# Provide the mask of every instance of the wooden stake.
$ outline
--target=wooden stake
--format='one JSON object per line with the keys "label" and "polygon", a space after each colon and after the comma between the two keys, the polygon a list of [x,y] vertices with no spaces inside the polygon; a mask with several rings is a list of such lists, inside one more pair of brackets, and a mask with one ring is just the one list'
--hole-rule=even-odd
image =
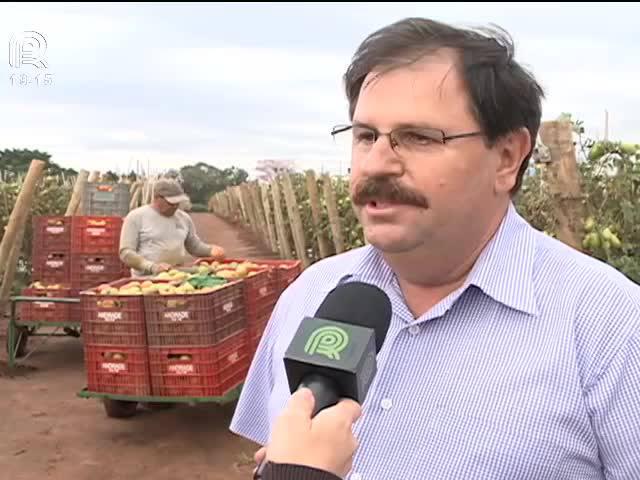
{"label": "wooden stake", "polygon": [[295,247],[298,259],[301,260],[303,268],[310,266],[310,261],[306,249],[304,231],[296,198],[291,179],[289,173],[285,172],[283,175],[283,187],[290,225],[294,240]]}
{"label": "wooden stake", "polygon": [[274,213],[276,225],[276,230],[278,237],[279,248],[281,257],[285,259],[289,259],[292,258],[292,254],[289,239],[284,224],[284,220],[281,205],[280,189],[277,177],[271,184],[274,207]]}
{"label": "wooden stake", "polygon": [[261,197],[267,226],[269,242],[270,247],[273,252],[278,252],[278,244],[273,222],[272,223],[271,207],[269,199],[268,190],[268,185],[263,183],[260,187],[261,192]]}
{"label": "wooden stake", "polygon": [[343,238],[341,220],[339,215],[334,191],[333,190],[331,178],[326,172],[322,177],[323,183],[323,189],[325,201],[327,206],[327,210],[333,238],[336,254],[344,252],[344,242]]}
{"label": "wooden stake", "polygon": [[563,121],[549,121],[542,124],[540,130],[540,136],[543,142],[549,149],[552,161],[547,165],[550,180],[550,189],[554,198],[555,213],[559,224],[558,238],[565,243],[581,251],[581,233],[583,229],[584,211],[580,182],[580,176],[578,168],[573,140],[573,130],[571,122]]}
{"label": "wooden stake", "polygon": [[[14,280],[18,255],[20,253],[28,216],[31,210],[38,183],[46,166],[46,162],[39,160],[32,161],[8,222],[0,247],[0,274],[2,274],[2,286],[0,292],[9,292]],[[5,312],[9,294],[1,294],[0,299],[0,315]]]}
{"label": "wooden stake", "polygon": [[81,207],[81,203],[83,198],[85,186],[87,183],[89,175],[89,172],[85,170],[81,170],[77,176],[71,198],[64,216],[73,216]]}
{"label": "wooden stake", "polygon": [[263,205],[258,192],[258,184],[253,182],[248,185],[248,191],[250,194],[252,204],[257,220],[259,232],[264,243],[268,238],[268,233]]}
{"label": "wooden stake", "polygon": [[95,183],[99,181],[100,177],[100,171],[93,171],[88,178],[88,182],[91,183]]}
{"label": "wooden stake", "polygon": [[306,183],[310,204],[314,229],[316,233],[315,238],[316,236],[320,258],[325,258],[330,255],[330,251],[327,237],[323,231],[321,231],[321,208],[315,173],[311,170],[306,171]]}

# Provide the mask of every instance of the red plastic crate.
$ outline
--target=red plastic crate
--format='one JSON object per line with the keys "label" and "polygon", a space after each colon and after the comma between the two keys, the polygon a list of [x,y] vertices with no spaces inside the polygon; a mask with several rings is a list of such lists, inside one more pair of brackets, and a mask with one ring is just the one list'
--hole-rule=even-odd
{"label": "red plastic crate", "polygon": [[242,331],[228,338],[216,346],[195,348],[179,347],[166,348],[160,347],[149,347],[150,370],[153,395],[175,397],[200,397],[223,396],[244,381],[250,365],[250,357],[247,351],[247,342],[246,332]]}
{"label": "red plastic crate", "polygon": [[302,262],[299,260],[259,260],[260,263],[272,266],[275,269],[278,289],[278,296],[294,281],[295,281],[302,271]]}
{"label": "red plastic crate", "polygon": [[123,217],[111,216],[77,216],[73,218],[71,245],[71,252],[74,254],[101,254],[103,255],[118,254],[120,237],[123,221]]}
{"label": "red plastic crate", "polygon": [[48,284],[71,284],[71,255],[67,252],[41,252],[35,251],[33,257],[33,279]]}
{"label": "red plastic crate", "polygon": [[93,345],[85,343],[85,356],[84,360],[87,377],[87,389],[92,392],[139,396],[151,396],[151,388],[148,353],[146,348],[137,348],[121,346],[113,346]]}
{"label": "red plastic crate", "polygon": [[268,322],[268,318],[262,322],[252,325],[247,328],[247,348],[250,356],[253,357],[256,351],[265,329]]}
{"label": "red plastic crate", "polygon": [[227,284],[218,290],[208,293],[199,293],[175,295],[163,295],[157,294],[144,296],[148,346],[208,346],[214,345],[233,334],[244,329],[247,325],[242,282],[236,281]]}
{"label": "red plastic crate", "polygon": [[[248,325],[263,322],[269,318],[277,301],[279,296],[276,272],[270,268],[264,269],[257,268],[249,270],[251,275],[240,279],[244,285],[244,291],[246,314]],[[222,265],[232,263],[242,263],[242,260],[237,260],[229,259],[218,263]],[[207,260],[199,260],[194,264],[197,265]]]}
{"label": "red plastic crate", "polygon": [[52,289],[26,288],[22,290],[22,295],[32,297],[42,297],[42,301],[32,302],[20,302],[18,305],[21,322],[66,322],[74,321],[72,314],[72,308],[73,304],[48,302],[46,298],[74,298],[71,289],[65,286],[67,288]]}
{"label": "red plastic crate", "polygon": [[[97,294],[97,289],[85,290],[81,295],[81,321],[83,337],[87,343],[108,346],[112,345],[134,347],[146,347],[147,343],[144,306],[144,301],[142,295],[103,295]],[[116,289],[134,281],[130,277],[108,284]]]}
{"label": "red plastic crate", "polygon": [[32,221],[33,229],[33,251],[42,253],[56,251],[70,253],[71,242],[72,217],[62,216],[34,216]]}
{"label": "red plastic crate", "polygon": [[123,264],[117,255],[72,254],[71,280],[72,288],[85,289],[96,287],[102,284],[109,283],[121,279],[123,275]]}

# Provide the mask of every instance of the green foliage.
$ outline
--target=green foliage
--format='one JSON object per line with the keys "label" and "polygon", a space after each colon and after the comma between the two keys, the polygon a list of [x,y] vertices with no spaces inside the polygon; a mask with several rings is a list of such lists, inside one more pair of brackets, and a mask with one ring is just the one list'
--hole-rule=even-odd
{"label": "green foliage", "polygon": [[[581,187],[584,198],[585,219],[581,219],[583,227],[583,242],[582,247],[585,252],[617,268],[636,282],[640,283],[640,145],[619,142],[582,140],[581,136],[577,147],[584,157],[578,166],[581,176]],[[550,192],[546,169],[544,165],[537,165],[535,175],[526,178],[516,204],[519,212],[535,227],[555,237],[557,229],[557,220],[554,215],[553,198]],[[576,121],[574,130],[579,136],[584,132]]]}
{"label": "green foliage", "polygon": [[222,169],[222,170],[202,162],[193,165],[187,166],[181,168],[179,174],[182,180],[185,191],[189,196],[193,204],[201,204],[206,205],[210,197],[216,193],[222,191],[231,186],[239,185],[247,180],[248,174],[245,170],[234,167]]}
{"label": "green foliage", "polygon": [[45,161],[48,164],[44,174],[51,175],[57,175],[68,176],[77,175],[76,171],[72,169],[63,168],[51,160],[51,154],[37,150],[21,149],[5,149],[0,152],[0,172],[5,180],[15,179],[26,174],[33,159]]}
{"label": "green foliage", "polygon": [[119,182],[120,178],[115,172],[111,171],[108,171],[102,175],[102,181],[104,182],[115,183]]}
{"label": "green foliage", "polygon": [[191,212],[198,213],[204,213],[208,212],[208,209],[206,205],[202,204],[193,204],[191,207]]}

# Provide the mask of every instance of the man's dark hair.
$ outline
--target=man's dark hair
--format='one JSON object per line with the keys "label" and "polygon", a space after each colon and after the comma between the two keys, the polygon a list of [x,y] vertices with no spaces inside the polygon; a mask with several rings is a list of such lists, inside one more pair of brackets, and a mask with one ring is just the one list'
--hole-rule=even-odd
{"label": "man's dark hair", "polygon": [[512,194],[519,190],[534,147],[541,121],[542,100],[545,93],[533,76],[514,60],[514,45],[508,33],[499,28],[461,29],[436,21],[422,18],[407,18],[380,29],[368,36],[358,48],[344,76],[345,89],[349,104],[349,115],[352,120],[363,81],[373,69],[387,70],[410,65],[441,49],[451,49],[457,53],[457,63],[471,101],[470,109],[484,133],[488,146],[494,145],[497,140],[524,126],[530,132],[532,149],[522,162]]}

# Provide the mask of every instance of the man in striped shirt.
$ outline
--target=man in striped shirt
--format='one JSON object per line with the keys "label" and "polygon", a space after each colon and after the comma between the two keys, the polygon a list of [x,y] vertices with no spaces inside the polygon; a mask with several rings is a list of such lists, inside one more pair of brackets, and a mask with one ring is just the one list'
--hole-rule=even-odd
{"label": "man in striped shirt", "polygon": [[614,269],[535,230],[515,210],[511,199],[520,187],[540,127],[542,88],[516,61],[507,35],[463,30],[425,19],[407,19],[381,29],[362,43],[344,77],[352,124],[333,130],[352,141],[351,196],[370,245],[320,261],[305,271],[281,296],[254,359],[230,429],[264,446],[269,440],[272,425],[290,396],[282,358],[303,316],[313,315],[328,292],[341,282],[365,281],[381,287],[391,299],[394,315],[378,360],[378,370],[354,430],[360,445],[348,478],[355,480],[449,479],[550,480],[640,479],[640,288]]}

